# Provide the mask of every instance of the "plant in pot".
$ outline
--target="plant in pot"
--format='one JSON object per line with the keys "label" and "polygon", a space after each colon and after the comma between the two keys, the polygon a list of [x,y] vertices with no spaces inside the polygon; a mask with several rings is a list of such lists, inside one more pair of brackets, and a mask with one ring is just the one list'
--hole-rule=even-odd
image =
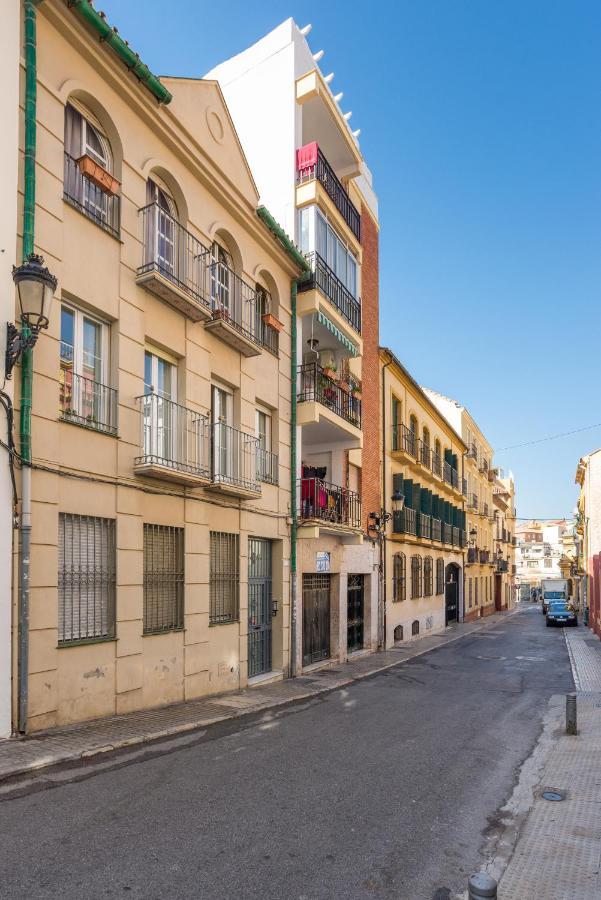
{"label": "plant in pot", "polygon": [[78,158],[77,163],[80,171],[82,175],[94,183],[100,190],[109,195],[113,196],[118,193],[120,186],[120,182],[108,171],[88,154],[85,154]]}
{"label": "plant in pot", "polygon": [[323,374],[328,378],[335,381],[337,369],[335,363],[329,363],[328,365],[324,366],[323,370]]}
{"label": "plant in pot", "polygon": [[283,324],[271,312],[267,312],[262,315],[262,320],[266,326],[276,331],[277,332],[281,332],[283,328]]}

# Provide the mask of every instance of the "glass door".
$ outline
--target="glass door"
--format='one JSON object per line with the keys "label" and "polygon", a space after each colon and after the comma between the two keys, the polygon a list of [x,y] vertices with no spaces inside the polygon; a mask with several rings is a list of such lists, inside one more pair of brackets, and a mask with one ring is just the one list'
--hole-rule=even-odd
{"label": "glass door", "polygon": [[176,390],[176,367],[166,360],[146,350],[145,355],[144,391],[145,397],[143,413],[144,419],[144,455],[152,457],[163,464],[172,465],[177,461],[177,406],[175,402]]}
{"label": "glass door", "polygon": [[235,479],[237,472],[237,457],[234,451],[234,433],[232,425],[233,417],[233,395],[225,389],[214,385],[212,391],[212,415],[214,435],[213,447],[214,459],[214,474],[215,480],[229,482]]}

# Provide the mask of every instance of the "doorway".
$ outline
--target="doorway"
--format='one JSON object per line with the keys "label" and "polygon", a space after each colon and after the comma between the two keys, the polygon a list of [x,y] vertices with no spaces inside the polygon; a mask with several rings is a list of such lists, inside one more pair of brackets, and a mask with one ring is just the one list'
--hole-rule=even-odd
{"label": "doorway", "polygon": [[248,555],[248,672],[249,678],[272,671],[272,552],[271,541],[260,538],[249,538]]}
{"label": "doorway", "polygon": [[304,666],[330,658],[330,574],[303,574],[303,645],[302,658]]}
{"label": "doorway", "polygon": [[350,653],[363,649],[364,643],[364,576],[360,574],[348,574],[347,599],[347,651]]}
{"label": "doorway", "polygon": [[446,566],[445,579],[445,625],[448,625],[459,620],[459,581],[460,569],[456,564],[452,563]]}

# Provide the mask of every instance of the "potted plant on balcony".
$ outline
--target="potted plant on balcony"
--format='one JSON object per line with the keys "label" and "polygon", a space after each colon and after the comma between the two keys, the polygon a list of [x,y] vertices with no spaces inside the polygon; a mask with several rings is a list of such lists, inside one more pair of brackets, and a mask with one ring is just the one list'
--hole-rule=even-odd
{"label": "potted plant on balcony", "polygon": [[352,396],[355,400],[361,401],[362,395],[361,385],[353,381],[350,387],[350,391]]}
{"label": "potted plant on balcony", "polygon": [[81,174],[93,183],[106,194],[113,196],[119,192],[120,182],[88,154],[84,154],[76,161]]}
{"label": "potted plant on balcony", "polygon": [[337,369],[335,363],[331,363],[323,367],[323,373],[325,376],[335,382]]}
{"label": "potted plant on balcony", "polygon": [[265,324],[268,327],[279,333],[283,328],[283,323],[278,320],[272,312],[267,312],[262,315],[262,320]]}

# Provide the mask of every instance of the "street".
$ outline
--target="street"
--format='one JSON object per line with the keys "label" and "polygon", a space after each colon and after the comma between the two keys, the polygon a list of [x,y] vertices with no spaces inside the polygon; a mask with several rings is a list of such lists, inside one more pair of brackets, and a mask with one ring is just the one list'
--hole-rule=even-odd
{"label": "street", "polygon": [[521,610],[500,623],[369,679],[311,701],[201,732],[184,748],[154,748],[147,760],[133,761],[119,755],[74,773],[72,782],[3,802],[1,806],[0,895],[4,898],[95,898],[127,895],[133,898],[296,898],[300,900],[345,900],[376,897],[409,900],[446,900],[465,887],[467,875],[481,867],[479,851],[497,810],[511,794],[517,770],[537,741],[549,697],[574,687],[562,629],[547,629],[539,608],[524,603]]}

